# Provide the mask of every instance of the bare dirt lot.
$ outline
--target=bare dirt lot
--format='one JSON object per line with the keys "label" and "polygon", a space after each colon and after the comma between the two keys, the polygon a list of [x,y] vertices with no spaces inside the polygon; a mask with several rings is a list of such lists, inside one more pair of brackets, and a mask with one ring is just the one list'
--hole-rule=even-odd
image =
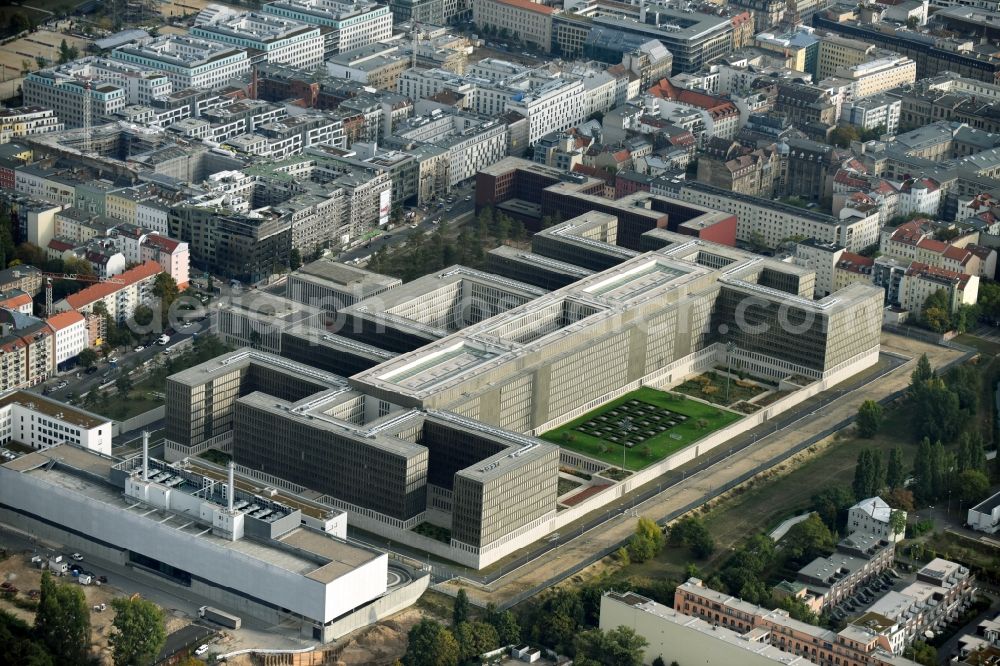
{"label": "bare dirt lot", "polygon": [[[110,607],[111,600],[124,594],[111,584],[80,586],[83,590],[91,611],[91,631],[94,648],[101,656],[102,663],[111,664],[108,640],[114,615]],[[8,582],[19,590],[15,598],[23,604],[29,598],[29,591],[39,589],[42,571],[30,563],[31,554],[14,553],[0,562],[0,580]],[[30,624],[34,623],[34,611],[18,606],[14,601],[0,599],[0,608],[10,612]],[[188,624],[188,620],[166,615],[166,630],[168,634]],[[76,578],[69,576],[62,576],[58,580],[66,584],[77,585]],[[103,611],[96,611],[92,608],[104,604],[108,607]]]}
{"label": "bare dirt lot", "polygon": [[[82,38],[39,29],[38,31],[20,39],[0,46],[0,67],[2,71],[0,75],[0,81],[6,81],[10,79],[20,77],[25,66],[32,72],[39,68],[36,58],[40,57],[53,64],[58,61],[58,48],[64,38],[70,47],[76,47],[81,54],[85,53],[89,42]],[[0,92],[6,92],[6,86],[0,86]]]}

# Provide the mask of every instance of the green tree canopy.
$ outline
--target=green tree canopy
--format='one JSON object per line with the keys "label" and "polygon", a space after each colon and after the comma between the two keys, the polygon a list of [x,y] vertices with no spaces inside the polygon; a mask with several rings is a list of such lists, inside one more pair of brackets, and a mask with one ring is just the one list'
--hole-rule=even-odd
{"label": "green tree canopy", "polygon": [[78,362],[85,368],[89,368],[95,365],[98,359],[98,354],[94,349],[87,347],[78,354]]}
{"label": "green tree canopy", "polygon": [[81,664],[87,661],[90,644],[90,621],[89,610],[82,589],[78,586],[56,583],[49,572],[44,572],[41,579],[39,602],[35,623],[35,634],[38,640],[48,651],[55,663],[64,664]]}
{"label": "green tree canopy", "polygon": [[165,642],[166,637],[163,612],[158,606],[136,595],[128,598],[120,597],[112,600],[111,605],[115,612],[109,643],[111,647],[115,666],[147,666],[153,662]]}
{"label": "green tree canopy", "polygon": [[460,658],[460,651],[458,643],[454,635],[446,627],[431,619],[424,618],[409,631],[407,649],[402,662],[407,666],[457,666]]}
{"label": "green tree canopy", "polygon": [[16,664],[20,666],[56,666],[44,646],[36,640],[31,629],[27,623],[8,612],[0,608],[0,643],[3,647],[3,654],[0,659],[3,663]]}
{"label": "green tree canopy", "polygon": [[983,471],[972,469],[968,469],[961,472],[956,476],[955,489],[960,499],[968,503],[977,503],[987,497],[989,493],[989,479]]}
{"label": "green tree canopy", "polygon": [[906,479],[906,472],[902,448],[897,446],[890,450],[887,466],[886,479],[886,484],[889,489],[894,489],[902,487]]}
{"label": "green tree canopy", "polygon": [[865,400],[859,407],[856,420],[858,433],[861,437],[868,438],[873,438],[880,428],[883,416],[883,408],[876,402],[872,400]]}
{"label": "green tree canopy", "polygon": [[472,660],[484,653],[494,650],[500,646],[497,630],[490,624],[483,622],[462,622],[456,626],[454,634],[459,646],[460,659],[464,662]]}
{"label": "green tree canopy", "polygon": [[785,552],[793,559],[799,562],[808,562],[822,555],[826,555],[832,552],[836,543],[834,535],[823,521],[815,514],[811,514],[807,519],[793,525],[782,539],[782,545]]}
{"label": "green tree canopy", "polygon": [[468,621],[469,617],[469,603],[467,593],[465,589],[459,589],[454,602],[453,609],[453,626],[457,626]]}
{"label": "green tree canopy", "polygon": [[584,632],[577,637],[575,647],[576,651],[575,664],[591,664],[623,666],[642,666],[643,662],[642,658],[643,650],[648,644],[645,638],[639,635],[631,628],[624,626],[620,626],[605,632],[599,629],[592,629]]}

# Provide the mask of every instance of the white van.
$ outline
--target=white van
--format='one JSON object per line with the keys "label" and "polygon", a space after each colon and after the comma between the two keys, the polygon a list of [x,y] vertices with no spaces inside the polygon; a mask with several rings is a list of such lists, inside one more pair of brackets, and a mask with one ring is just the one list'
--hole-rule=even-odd
{"label": "white van", "polygon": [[164,334],[159,337],[157,344],[161,345],[165,345],[169,343],[170,339],[168,335]]}

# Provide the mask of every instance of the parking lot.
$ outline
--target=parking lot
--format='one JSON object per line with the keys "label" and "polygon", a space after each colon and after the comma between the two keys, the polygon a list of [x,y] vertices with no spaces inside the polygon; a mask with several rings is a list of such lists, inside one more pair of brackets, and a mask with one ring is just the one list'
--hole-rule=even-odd
{"label": "parking lot", "polygon": [[870,580],[856,591],[854,595],[837,605],[830,613],[831,618],[838,623],[861,615],[876,601],[891,590],[900,591],[916,580],[915,574],[902,574],[893,570],[889,570]]}

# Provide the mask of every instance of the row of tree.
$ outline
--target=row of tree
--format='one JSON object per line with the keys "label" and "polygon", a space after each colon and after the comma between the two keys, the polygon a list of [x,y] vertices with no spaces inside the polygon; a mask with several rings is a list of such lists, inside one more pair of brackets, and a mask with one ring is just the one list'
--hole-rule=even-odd
{"label": "row of tree", "polygon": [[453,235],[451,225],[444,223],[439,224],[431,234],[413,234],[406,244],[392,249],[385,245],[370,258],[367,269],[395,276],[408,281],[455,264],[460,264],[475,268],[485,267],[486,257],[485,248],[495,247],[508,241],[521,242],[527,238],[527,231],[522,223],[502,213],[497,214],[490,208],[485,208],[479,214],[474,224],[461,226],[457,236]]}
{"label": "row of tree", "polygon": [[[0,662],[28,666],[59,666],[65,664],[91,664],[91,636],[90,611],[82,589],[75,585],[58,583],[48,572],[44,572],[41,579],[39,600],[33,628],[5,611],[0,611],[0,641],[3,651]],[[164,616],[157,606],[135,595],[129,598],[116,598],[110,603],[115,614],[109,639],[115,666],[146,666],[154,661],[165,641]]]}
{"label": "row of tree", "polygon": [[403,661],[408,666],[451,666],[472,661],[482,654],[520,641],[521,630],[513,613],[509,610],[500,611],[492,604],[488,605],[480,620],[471,617],[471,609],[466,591],[462,588],[457,594],[453,608],[451,628],[429,618],[423,619],[411,629],[408,635],[408,647]]}

